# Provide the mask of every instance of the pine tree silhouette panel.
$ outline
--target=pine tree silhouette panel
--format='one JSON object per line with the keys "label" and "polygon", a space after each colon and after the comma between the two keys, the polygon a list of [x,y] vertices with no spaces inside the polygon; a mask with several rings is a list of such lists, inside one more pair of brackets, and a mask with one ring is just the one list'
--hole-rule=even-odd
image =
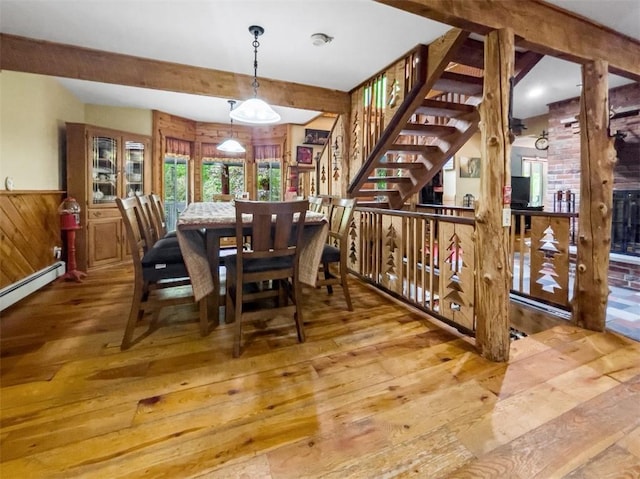
{"label": "pine tree silhouette panel", "polygon": [[530,291],[532,295],[557,304],[565,306],[569,305],[568,277],[569,265],[568,247],[569,241],[569,218],[550,218],[542,216],[532,216],[531,221],[531,249],[529,277]]}
{"label": "pine tree silhouette panel", "polygon": [[349,239],[350,237],[349,246],[349,257],[350,266],[355,269],[357,262],[357,250],[358,232],[356,218],[360,219],[359,218],[359,213],[354,212],[350,225],[349,232]]}
{"label": "pine tree silhouette panel", "polygon": [[474,299],[473,266],[475,262],[473,242],[473,225],[468,225],[439,222],[438,229],[438,242],[441,258],[439,271],[440,293],[440,309],[439,313],[454,322],[471,330],[474,330]]}
{"label": "pine tree silhouette panel", "polygon": [[555,238],[553,229],[549,226],[544,230],[542,239],[540,241],[541,245],[539,246],[538,250],[543,252],[545,260],[542,264],[542,269],[537,273],[539,278],[535,281],[542,286],[542,290],[553,294],[555,289],[561,289],[561,287],[554,278],[559,276],[555,271],[555,267],[553,261],[554,256],[560,252],[556,246],[558,242]]}

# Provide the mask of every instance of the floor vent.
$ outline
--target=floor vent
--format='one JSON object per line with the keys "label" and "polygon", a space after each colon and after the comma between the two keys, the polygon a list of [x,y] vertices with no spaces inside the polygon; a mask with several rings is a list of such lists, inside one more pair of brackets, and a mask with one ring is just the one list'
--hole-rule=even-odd
{"label": "floor vent", "polygon": [[46,285],[53,281],[64,274],[66,269],[66,263],[59,261],[29,276],[22,280],[7,286],[0,290],[0,312]]}
{"label": "floor vent", "polygon": [[525,332],[518,330],[512,327],[510,327],[510,339],[513,340],[518,340],[528,336]]}

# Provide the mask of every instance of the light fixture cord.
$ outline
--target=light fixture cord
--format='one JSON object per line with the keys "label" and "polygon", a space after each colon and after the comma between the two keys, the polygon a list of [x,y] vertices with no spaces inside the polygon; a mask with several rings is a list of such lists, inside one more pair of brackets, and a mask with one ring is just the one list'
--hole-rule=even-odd
{"label": "light fixture cord", "polygon": [[257,74],[258,62],[257,58],[258,48],[260,45],[258,38],[259,33],[256,31],[254,34],[255,38],[252,44],[254,48],[254,79],[252,84],[254,92],[254,98],[257,98],[257,92],[259,85],[257,78]]}

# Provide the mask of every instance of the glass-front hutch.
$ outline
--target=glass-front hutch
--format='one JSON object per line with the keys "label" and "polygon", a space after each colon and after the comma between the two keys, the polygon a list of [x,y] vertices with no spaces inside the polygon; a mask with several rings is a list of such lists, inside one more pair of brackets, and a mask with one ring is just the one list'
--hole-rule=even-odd
{"label": "glass-front hutch", "polygon": [[84,270],[121,261],[128,256],[127,246],[120,214],[115,202],[117,197],[126,197],[150,193],[150,137],[77,123],[67,123],[67,193],[78,201],[82,209],[80,215],[81,223],[76,235],[76,253],[79,270]]}

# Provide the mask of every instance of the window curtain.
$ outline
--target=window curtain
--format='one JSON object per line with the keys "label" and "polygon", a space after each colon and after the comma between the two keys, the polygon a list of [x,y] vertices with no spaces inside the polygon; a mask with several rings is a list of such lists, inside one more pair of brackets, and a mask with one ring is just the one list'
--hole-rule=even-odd
{"label": "window curtain", "polygon": [[280,161],[282,156],[281,149],[280,145],[258,145],[254,147],[254,157],[256,162],[261,161]]}
{"label": "window curtain", "polygon": [[203,162],[209,162],[213,161],[225,163],[232,163],[236,164],[244,161],[245,153],[236,153],[224,152],[217,149],[217,144],[207,143],[201,143],[201,154]]}
{"label": "window curtain", "polygon": [[184,158],[191,158],[191,142],[179,139],[167,137],[165,141],[165,154]]}

